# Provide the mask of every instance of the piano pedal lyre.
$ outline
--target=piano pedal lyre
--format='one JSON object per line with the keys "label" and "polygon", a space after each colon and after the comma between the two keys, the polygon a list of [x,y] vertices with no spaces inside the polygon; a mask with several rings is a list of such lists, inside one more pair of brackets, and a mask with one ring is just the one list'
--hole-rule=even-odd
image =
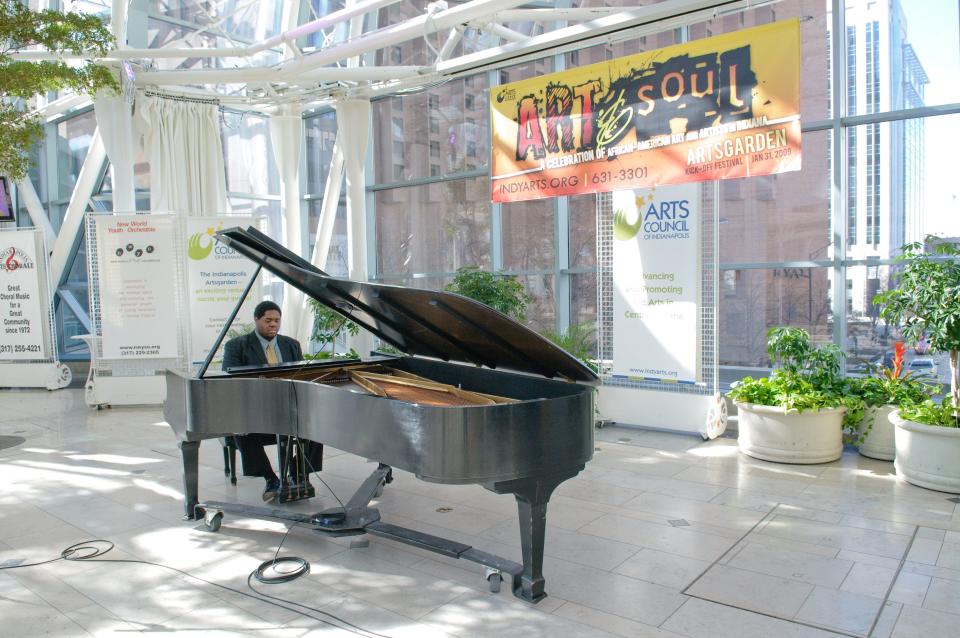
{"label": "piano pedal lyre", "polygon": [[284,503],[312,498],[316,496],[316,490],[309,480],[310,471],[305,461],[306,456],[302,441],[295,437],[278,437],[278,450],[281,484],[276,497],[277,503]]}

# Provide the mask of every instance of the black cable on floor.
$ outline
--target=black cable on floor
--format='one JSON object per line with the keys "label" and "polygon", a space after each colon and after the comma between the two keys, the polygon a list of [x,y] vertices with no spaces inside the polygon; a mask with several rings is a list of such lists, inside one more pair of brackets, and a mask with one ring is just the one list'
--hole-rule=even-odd
{"label": "black cable on floor", "polygon": [[[310,564],[304,559],[292,556],[279,558],[279,553],[287,537],[297,524],[295,521],[287,530],[279,543],[273,559],[261,563],[250,575],[265,584],[278,584],[292,581],[310,573]],[[294,564],[295,568],[291,570],[276,569],[278,564],[283,565]],[[267,571],[272,571],[274,575],[269,575]]]}
{"label": "black cable on floor", "polygon": [[[99,540],[95,540],[83,541],[65,548],[58,557],[51,559],[39,562],[5,566],[0,566],[0,570],[21,568],[37,566],[52,563],[60,560],[77,561],[92,559],[107,553],[113,549],[114,545],[111,541]],[[108,545],[105,549],[101,549],[90,544],[97,543]],[[87,553],[80,553],[87,549]]]}
{"label": "black cable on floor", "polygon": [[[115,547],[114,543],[100,538],[77,543],[64,549],[58,557],[44,561],[33,563],[0,567],[0,570],[38,566],[63,560],[68,561],[88,561],[98,563],[118,563],[146,565],[166,569],[203,583],[255,600],[297,613],[332,627],[350,632],[368,638],[392,638],[363,628],[328,612],[304,604],[263,593],[253,587],[252,580],[257,572],[263,568],[278,563],[289,562],[282,558],[278,559],[276,555],[272,560],[266,561],[248,575],[247,586],[255,595],[202,578],[180,569],[160,563],[137,559],[119,559],[99,558]],[[330,619],[321,618],[301,610],[307,610]],[[274,583],[287,582],[283,580],[273,580]],[[292,525],[283,538],[293,529]]]}

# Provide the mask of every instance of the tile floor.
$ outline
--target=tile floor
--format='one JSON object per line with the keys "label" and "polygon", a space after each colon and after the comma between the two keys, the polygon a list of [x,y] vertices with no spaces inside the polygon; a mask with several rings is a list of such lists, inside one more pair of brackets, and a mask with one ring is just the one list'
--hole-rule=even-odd
{"label": "tile floor", "polygon": [[[896,481],[891,465],[846,452],[839,462],[814,466],[777,465],[741,456],[731,438],[702,443],[697,437],[613,427],[597,431],[596,456],[581,475],[560,487],[550,503],[545,566],[549,597],[537,605],[526,604],[505,591],[489,594],[478,566],[372,537],[366,547],[296,527],[286,536],[281,554],[301,556],[312,563],[308,577],[258,590],[314,609],[275,604],[247,589],[247,574],[275,552],[287,529],[281,523],[231,516],[217,534],[181,519],[180,463],[175,441],[158,408],[87,409],[80,390],[0,392],[0,445],[23,441],[0,452],[0,566],[47,560],[72,543],[92,538],[109,539],[116,548],[102,558],[159,562],[181,572],[133,562],[53,562],[42,566],[0,571],[0,635],[115,636],[139,632],[189,635],[467,637],[521,633],[526,636],[596,636],[713,638],[851,636],[936,638],[960,635],[960,500]],[[400,471],[377,503],[385,520],[462,542],[519,561],[519,536],[513,500],[473,486],[431,485]],[[260,479],[242,479],[236,488],[224,478],[219,445],[201,445],[201,498],[260,503]],[[342,498],[352,492],[373,466],[361,458],[329,449],[322,477]],[[310,511],[334,505],[326,495],[294,507]]]}

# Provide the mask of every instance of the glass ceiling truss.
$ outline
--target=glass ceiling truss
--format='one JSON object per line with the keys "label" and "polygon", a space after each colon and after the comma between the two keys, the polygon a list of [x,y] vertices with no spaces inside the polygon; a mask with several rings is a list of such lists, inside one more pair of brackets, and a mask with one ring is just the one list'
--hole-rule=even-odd
{"label": "glass ceiling truss", "polygon": [[[612,42],[684,25],[778,0],[633,0],[627,7],[591,6],[593,0],[568,0],[564,2],[525,2],[521,0],[418,1],[408,0],[309,0],[303,3],[250,0],[197,1],[153,0],[145,3],[148,31],[145,48],[122,47],[107,54],[105,62],[129,64],[137,89],[150,88],[174,93],[216,95],[231,103],[257,109],[292,103],[306,109],[333,103],[342,98],[364,98],[419,89],[449,80],[603,42]],[[125,40],[127,13],[137,4],[114,0],[110,27]],[[48,59],[54,56],[40,49],[13,54],[22,59]],[[87,11],[104,13],[106,2],[81,3]]]}

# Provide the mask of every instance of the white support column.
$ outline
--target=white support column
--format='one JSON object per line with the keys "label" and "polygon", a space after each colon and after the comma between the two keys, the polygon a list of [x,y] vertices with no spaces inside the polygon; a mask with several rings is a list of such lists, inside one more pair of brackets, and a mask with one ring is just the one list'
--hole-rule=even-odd
{"label": "white support column", "polygon": [[[342,150],[341,135],[338,131],[333,150],[327,176],[318,224],[316,239],[310,261],[321,270],[326,270],[326,263],[330,248],[341,192],[344,168],[344,159]],[[296,328],[295,337],[303,344],[309,343],[312,329],[312,320],[304,297],[300,318]]]}
{"label": "white support column", "polygon": [[[302,117],[295,107],[284,107],[281,111],[271,116],[270,125],[272,145],[282,184],[282,202],[284,214],[284,244],[296,254],[302,255],[304,251],[302,224],[299,171],[302,136]],[[302,293],[292,287],[288,287],[284,296],[282,313],[286,324],[294,329],[298,326],[303,304]]]}
{"label": "white support column", "polygon": [[98,178],[106,160],[105,148],[98,127],[93,133],[86,157],[80,171],[51,254],[50,263],[50,278],[54,288],[58,287],[64,277],[73,245],[82,227],[87,206],[97,184]]}
{"label": "white support column", "polygon": [[[343,100],[337,104],[338,139],[342,140],[346,180],[347,210],[348,260],[348,279],[364,282],[368,280],[365,198],[365,158],[369,137],[369,121],[371,109],[369,100]],[[350,345],[364,357],[372,350],[373,337],[363,330],[358,336],[350,339]]]}
{"label": "white support column", "polygon": [[[321,207],[316,239],[311,257],[311,263],[322,270],[326,270],[326,263],[329,253],[336,217],[338,211],[344,172],[343,127],[338,115],[338,130],[335,140],[327,175]],[[302,304],[302,311],[297,326],[296,337],[302,343],[308,343],[312,330],[312,320],[305,297]],[[350,22],[350,40],[362,36],[365,18],[363,14],[352,18]],[[347,59],[347,68],[352,69],[360,68],[360,56]],[[349,8],[356,4],[356,0],[347,0],[346,7]],[[358,352],[363,352],[358,347]]]}
{"label": "white support column", "polygon": [[113,0],[111,8],[111,31],[114,36],[118,49],[127,48],[126,32],[127,5],[130,0]]}
{"label": "white support column", "polygon": [[[298,255],[303,255],[306,248],[303,231],[305,225],[301,208],[302,203],[299,173],[301,162],[301,148],[303,136],[303,125],[301,111],[293,105],[285,105],[270,117],[271,141],[282,185],[282,206],[284,214],[284,245]],[[303,344],[308,344],[309,335],[303,340],[299,336],[307,314],[306,297],[300,290],[288,285],[283,296],[282,313],[284,326]],[[288,2],[283,5],[281,20],[284,34],[299,26],[301,2]],[[293,51],[289,48],[284,48],[284,59],[292,59]]]}
{"label": "white support column", "polygon": [[26,207],[28,213],[34,226],[43,230],[47,246],[53,246],[56,238],[56,233],[30,179],[26,178],[17,182],[18,193]]}

